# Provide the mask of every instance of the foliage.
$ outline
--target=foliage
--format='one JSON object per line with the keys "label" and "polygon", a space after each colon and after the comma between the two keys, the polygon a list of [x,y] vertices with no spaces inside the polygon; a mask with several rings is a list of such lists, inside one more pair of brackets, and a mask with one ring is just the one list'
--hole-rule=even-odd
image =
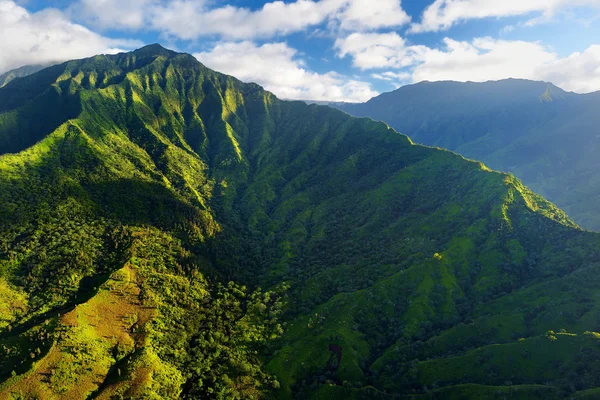
{"label": "foliage", "polygon": [[8,306],[0,307],[0,397],[83,398],[408,398],[557,397],[587,395],[597,387],[598,280],[600,237],[579,229],[564,213],[525,187],[514,176],[497,173],[448,151],[419,146],[382,123],[354,118],[331,108],[279,100],[255,84],[245,84],[205,68],[189,55],[174,53],[154,44],[134,52],[68,62],[14,81],[0,90],[0,295]]}

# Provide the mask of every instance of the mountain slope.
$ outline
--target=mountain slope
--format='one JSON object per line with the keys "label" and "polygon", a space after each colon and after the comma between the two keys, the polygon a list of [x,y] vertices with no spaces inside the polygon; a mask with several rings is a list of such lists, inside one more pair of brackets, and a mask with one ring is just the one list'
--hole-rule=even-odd
{"label": "mountain slope", "polygon": [[28,65],[10,70],[0,75],[0,88],[6,85],[16,78],[20,78],[28,76],[37,72],[42,69],[47,67],[47,65]]}
{"label": "mountain slope", "polygon": [[517,396],[543,399],[586,394],[599,387],[597,359],[600,352],[598,281],[600,236],[579,229],[561,211],[523,186],[518,180],[446,151],[416,145],[382,123],[352,117],[328,107],[281,101],[259,87],[207,69],[189,55],[173,53],[155,44],[131,53],[73,61],[44,70],[0,89],[0,276],[0,292],[7,305],[0,308],[0,397],[81,398],[408,398]]}
{"label": "mountain slope", "polygon": [[535,191],[543,195],[563,209],[583,228],[600,231],[600,210],[597,205],[600,194],[600,162],[596,156],[600,140],[600,117],[596,111],[600,103],[600,93],[581,95],[566,92],[549,83],[520,80],[505,80],[485,83],[427,82],[405,86],[395,91],[383,94],[363,104],[332,104],[354,115],[382,120],[419,143],[447,148],[470,158],[480,160],[495,169],[513,173]]}

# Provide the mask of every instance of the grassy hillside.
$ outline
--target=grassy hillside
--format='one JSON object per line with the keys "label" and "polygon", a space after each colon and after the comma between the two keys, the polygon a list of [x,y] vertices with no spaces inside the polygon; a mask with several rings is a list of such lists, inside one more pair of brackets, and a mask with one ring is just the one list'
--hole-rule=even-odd
{"label": "grassy hillside", "polygon": [[512,175],[500,174],[450,152],[416,145],[384,124],[353,117],[328,107],[281,101],[259,87],[207,69],[189,55],[174,53],[155,45],[131,53],[67,62],[14,82],[0,91],[0,296],[7,301],[0,308],[0,398],[337,398],[557,398],[588,395],[597,389],[600,303],[597,293],[600,259],[600,236],[581,230],[561,211],[527,189]]}
{"label": "grassy hillside", "polygon": [[485,83],[427,82],[405,86],[395,91],[378,96],[363,104],[331,104],[354,115],[384,121],[398,131],[406,134],[418,143],[450,149],[470,158],[480,160],[494,169],[513,173],[528,186],[559,206],[583,228],[600,231],[600,172],[600,161],[596,155],[600,147],[600,118],[596,111],[600,103],[600,93],[581,95],[566,92],[549,83],[520,80],[505,80]]}

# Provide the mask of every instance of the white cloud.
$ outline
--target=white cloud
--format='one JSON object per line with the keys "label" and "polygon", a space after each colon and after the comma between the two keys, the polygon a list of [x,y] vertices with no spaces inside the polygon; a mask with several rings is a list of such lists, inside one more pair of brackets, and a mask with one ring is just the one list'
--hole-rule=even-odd
{"label": "white cloud", "polygon": [[514,25],[507,25],[502,28],[500,32],[502,34],[507,34],[514,31],[516,29]]}
{"label": "white cloud", "polygon": [[395,71],[375,72],[370,76],[376,79],[392,81],[403,81],[410,80],[414,82],[447,80],[462,81],[484,81],[517,78],[549,81],[567,90],[584,93],[600,89],[600,45],[593,45],[582,53],[576,52],[562,59],[553,51],[537,42],[497,40],[487,37],[474,39],[470,41],[458,41],[448,38],[443,39],[443,46],[439,48],[431,48],[420,45],[411,45],[395,33],[378,34],[372,33],[354,33],[345,38],[339,39],[335,45],[339,57],[352,56],[353,65],[364,70],[395,69]]}
{"label": "white cloud", "polygon": [[581,93],[585,93],[600,90],[600,45],[592,45],[582,53],[576,52],[567,57],[542,65],[538,68],[537,72],[541,79],[549,81],[564,89]]}
{"label": "white cloud", "polygon": [[547,81],[569,91],[584,93],[600,90],[600,45],[592,45],[582,53],[576,52],[562,59],[555,53],[537,43],[521,41],[506,41],[487,38],[477,38],[470,42],[460,42],[445,38],[446,48],[441,50],[428,50],[412,72],[412,80],[416,82],[426,80],[484,81],[511,78],[518,78]]}
{"label": "white cloud", "polygon": [[507,41],[488,38],[475,38],[471,42],[454,40],[449,38],[443,40],[444,46],[438,49],[420,45],[410,45],[396,33],[354,33],[344,38],[338,39],[335,44],[339,57],[352,56],[353,65],[364,70],[389,68],[404,69],[412,69],[412,81],[430,80],[434,81],[439,80],[476,81],[500,79],[509,77],[533,79],[540,74],[536,70],[542,65],[556,60],[556,55],[537,43],[521,41]]}
{"label": "white cloud", "polygon": [[297,51],[283,43],[268,43],[258,47],[255,43],[247,41],[237,43],[231,42],[218,44],[212,51],[194,54],[198,59],[208,67],[234,76],[244,81],[252,81],[260,84],[281,98],[288,99],[301,99],[339,101],[364,101],[378,94],[370,88],[370,83],[350,79],[334,72],[320,74],[307,70],[302,60],[297,59]]}
{"label": "white cloud", "polygon": [[287,34],[305,29],[310,26],[319,24],[339,9],[344,4],[346,0],[324,0],[317,2],[309,0],[301,0],[291,3],[277,1],[265,4],[262,9],[254,11],[247,8],[240,8],[228,5],[220,8],[208,9],[206,4],[201,1],[185,0],[176,0],[165,4],[153,7],[150,11],[151,27],[162,32],[184,39],[194,39],[202,36],[215,35],[231,39],[243,39],[272,36],[278,34]]}
{"label": "white cloud", "polygon": [[339,21],[341,28],[348,31],[361,31],[367,29],[376,29],[399,26],[409,23],[411,19],[402,8],[400,0],[350,0],[346,8],[337,16]]}
{"label": "white cloud", "polygon": [[99,35],[78,24],[73,23],[67,19],[63,13],[55,9],[48,9],[35,13],[30,13],[25,9],[12,1],[0,0],[0,55],[0,73],[13,68],[27,64],[46,63],[90,56],[101,53],[113,53],[122,48],[128,48],[139,46],[139,42],[134,41],[110,39]]}
{"label": "white cloud", "polygon": [[367,69],[391,67],[392,68],[400,68],[412,65],[420,58],[419,54],[428,50],[426,46],[408,46],[405,40],[395,32],[389,33],[354,33],[344,38],[340,38],[336,41],[334,46],[338,51],[338,56],[341,57],[348,55],[352,56],[354,66],[364,70]]}
{"label": "white cloud", "polygon": [[381,73],[374,73],[370,76],[375,79],[393,82],[401,82],[411,80],[412,76],[409,72],[397,72],[388,71]]}
{"label": "white cloud", "polygon": [[412,24],[410,31],[415,33],[422,32],[446,30],[458,22],[470,19],[477,19],[489,17],[501,17],[523,15],[534,12],[542,13],[542,15],[530,20],[528,24],[531,25],[549,18],[560,8],[584,5],[600,6],[600,0],[436,0],[424,10],[420,23]]}
{"label": "white cloud", "polygon": [[410,22],[410,18],[402,8],[400,0],[297,0],[293,2],[275,1],[265,3],[259,10],[229,5],[214,8],[214,1],[208,0],[80,0],[69,8],[71,14],[81,20],[103,29],[111,28],[136,30],[148,28],[179,39],[190,40],[205,36],[217,36],[230,40],[245,40],[270,37],[298,32],[327,22],[331,29],[349,31],[358,31],[400,26]]}
{"label": "white cloud", "polygon": [[101,29],[115,28],[120,29],[136,30],[144,27],[146,23],[147,13],[152,7],[158,5],[158,0],[81,0],[75,3],[68,9],[68,13],[74,17]]}
{"label": "white cloud", "polygon": [[429,49],[421,54],[421,57],[413,71],[413,81],[431,80],[482,81],[509,78],[540,79],[539,67],[556,59],[556,55],[550,52],[539,44],[530,42],[497,40],[489,38],[476,38],[471,42],[457,41],[448,38],[444,39],[445,49]]}

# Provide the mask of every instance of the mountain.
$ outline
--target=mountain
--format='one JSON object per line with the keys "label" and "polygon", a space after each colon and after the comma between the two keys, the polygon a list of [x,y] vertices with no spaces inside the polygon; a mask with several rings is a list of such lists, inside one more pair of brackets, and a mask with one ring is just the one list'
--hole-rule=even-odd
{"label": "mountain", "polygon": [[470,158],[480,160],[494,169],[513,173],[531,188],[559,206],[583,228],[600,231],[600,159],[596,156],[600,148],[600,116],[597,111],[600,106],[600,92],[582,95],[564,91],[550,83],[510,79],[486,83],[426,82],[402,87],[392,92],[383,94],[361,104],[331,104],[353,115],[384,121],[398,131],[406,134],[418,143],[450,149]]}
{"label": "mountain", "polygon": [[26,65],[6,72],[0,75],[0,88],[7,85],[10,82],[16,78],[19,78],[27,76],[37,72],[42,69],[47,67],[47,65]]}
{"label": "mountain", "polygon": [[309,105],[315,104],[318,105],[325,105],[336,108],[342,108],[349,104],[355,104],[357,103],[337,102],[328,101],[308,100],[304,100],[305,103]]}
{"label": "mountain", "polygon": [[140,398],[423,399],[446,398],[594,398],[600,391],[600,296],[600,235],[579,229],[563,212],[525,187],[514,176],[496,172],[448,151],[417,145],[382,123],[353,117],[329,107],[280,100],[262,88],[210,70],[190,56],[152,45],[130,53],[99,56],[52,66],[0,89],[0,299],[0,398],[87,399]]}

